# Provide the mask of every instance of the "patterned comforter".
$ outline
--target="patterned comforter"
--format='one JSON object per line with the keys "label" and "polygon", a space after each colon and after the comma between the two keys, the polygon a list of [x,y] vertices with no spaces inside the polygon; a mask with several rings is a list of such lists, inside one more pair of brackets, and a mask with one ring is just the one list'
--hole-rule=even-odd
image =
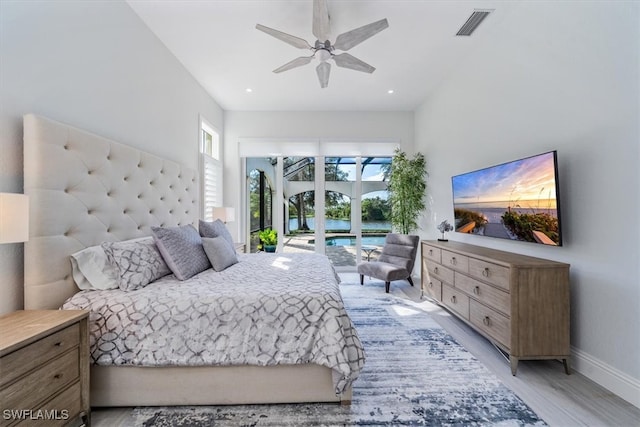
{"label": "patterned comforter", "polygon": [[261,254],[239,254],[240,262],[219,273],[209,269],[186,281],[179,281],[171,274],[137,291],[105,290],[81,291],[69,299],[61,308],[90,310],[90,341],[92,363],[99,365],[176,366],[233,365],[318,364],[332,369],[336,393],[340,393],[357,378],[365,359],[363,348],[352,323],[345,310],[339,289],[339,280],[326,256],[314,254]]}

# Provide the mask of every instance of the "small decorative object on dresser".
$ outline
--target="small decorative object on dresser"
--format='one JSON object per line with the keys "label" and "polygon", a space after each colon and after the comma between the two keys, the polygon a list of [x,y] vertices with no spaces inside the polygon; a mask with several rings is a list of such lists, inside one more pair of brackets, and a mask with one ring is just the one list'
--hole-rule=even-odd
{"label": "small decorative object on dresser", "polygon": [[423,292],[473,328],[509,355],[512,374],[516,374],[518,361],[532,359],[556,359],[563,360],[565,371],[569,375],[570,339],[570,305],[569,264],[485,248],[457,242],[422,241],[422,288]]}
{"label": "small decorative object on dresser", "polygon": [[0,317],[0,399],[3,415],[0,424],[9,426],[38,419],[48,426],[68,425],[76,421],[85,425],[90,425],[89,384],[89,349],[87,320],[89,311],[73,310],[29,310],[15,312]]}
{"label": "small decorative object on dresser", "polygon": [[442,238],[439,238],[438,241],[442,241],[444,242],[448,241],[445,237],[445,233],[453,230],[453,226],[446,220],[443,220],[437,227],[437,228],[442,234]]}

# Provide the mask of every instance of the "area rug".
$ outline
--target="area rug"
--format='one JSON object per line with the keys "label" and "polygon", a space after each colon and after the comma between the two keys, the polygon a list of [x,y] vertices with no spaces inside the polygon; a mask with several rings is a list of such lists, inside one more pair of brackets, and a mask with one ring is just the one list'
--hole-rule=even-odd
{"label": "area rug", "polygon": [[546,424],[528,406],[506,387],[480,362],[449,335],[424,311],[429,303],[417,303],[384,293],[384,286],[363,286],[353,283],[342,283],[341,288],[346,306],[365,348],[367,360],[359,379],[354,383],[352,405],[348,407],[332,404],[297,404],[187,407],[142,407],[133,409],[130,419],[132,426],[195,427],[214,426],[398,426],[406,425],[454,426],[541,426]]}

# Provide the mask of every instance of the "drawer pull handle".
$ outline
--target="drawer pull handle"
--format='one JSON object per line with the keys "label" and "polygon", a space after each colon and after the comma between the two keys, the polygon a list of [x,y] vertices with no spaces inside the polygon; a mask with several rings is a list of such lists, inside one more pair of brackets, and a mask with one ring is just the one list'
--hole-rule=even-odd
{"label": "drawer pull handle", "polygon": [[479,286],[475,286],[473,290],[473,292],[475,295],[479,295],[480,294],[480,290]]}
{"label": "drawer pull handle", "polygon": [[456,265],[457,263],[457,261],[455,257],[452,257],[450,261],[451,266],[452,265]]}
{"label": "drawer pull handle", "polygon": [[434,269],[434,273],[438,274],[438,267],[435,267]]}
{"label": "drawer pull handle", "polygon": [[489,275],[489,268],[484,268],[483,272],[482,270],[482,275],[483,277],[487,277],[488,279]]}
{"label": "drawer pull handle", "polygon": [[62,346],[62,342],[56,342],[55,344],[54,342],[54,347],[60,347]]}
{"label": "drawer pull handle", "polygon": [[433,251],[431,248],[429,251],[429,255],[433,255]]}
{"label": "drawer pull handle", "polygon": [[491,319],[487,316],[485,316],[483,320],[483,324],[487,326],[490,326],[491,324]]}
{"label": "drawer pull handle", "polygon": [[451,302],[454,304],[456,304],[456,302],[457,300],[455,295],[454,294],[451,298]]}
{"label": "drawer pull handle", "polygon": [[56,374],[52,377],[55,379],[61,379],[63,376],[63,374],[62,374],[58,373],[60,374]]}
{"label": "drawer pull handle", "polygon": [[433,288],[433,282],[429,282],[429,286],[428,284],[429,288]]}

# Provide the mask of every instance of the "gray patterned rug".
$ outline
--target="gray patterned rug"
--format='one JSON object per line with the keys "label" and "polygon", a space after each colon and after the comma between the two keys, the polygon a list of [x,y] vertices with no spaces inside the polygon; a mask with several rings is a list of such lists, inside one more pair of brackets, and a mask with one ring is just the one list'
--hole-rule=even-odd
{"label": "gray patterned rug", "polygon": [[384,287],[367,286],[351,283],[341,284],[344,301],[365,348],[367,360],[359,379],[354,383],[352,405],[348,407],[332,404],[245,405],[240,406],[135,408],[130,415],[131,426],[283,426],[384,426],[419,425],[440,426],[447,425],[470,426],[488,425],[507,426],[540,426],[545,424],[532,410],[507,388],[485,367],[441,328],[423,309],[426,303],[416,303],[384,293]]}

